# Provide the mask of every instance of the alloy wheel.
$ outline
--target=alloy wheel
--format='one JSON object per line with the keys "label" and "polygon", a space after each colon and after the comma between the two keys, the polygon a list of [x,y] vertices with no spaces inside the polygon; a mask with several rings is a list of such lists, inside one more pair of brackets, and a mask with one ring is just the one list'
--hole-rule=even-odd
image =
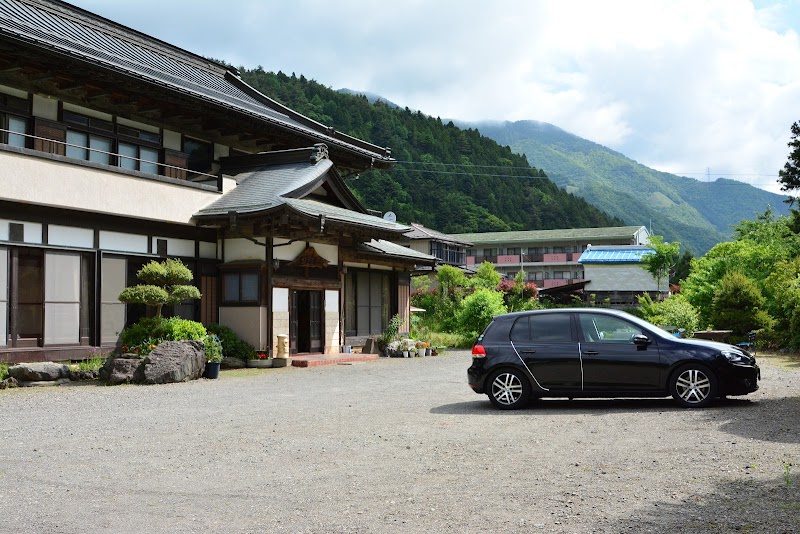
{"label": "alloy wheel", "polygon": [[510,406],[518,402],[522,397],[524,392],[522,383],[519,377],[513,373],[504,372],[496,376],[492,384],[491,388],[492,397],[499,403],[503,405]]}
{"label": "alloy wheel", "polygon": [[684,371],[678,376],[675,385],[676,392],[681,399],[688,404],[698,404],[703,402],[708,398],[712,388],[711,381],[707,375],[701,370],[692,368]]}

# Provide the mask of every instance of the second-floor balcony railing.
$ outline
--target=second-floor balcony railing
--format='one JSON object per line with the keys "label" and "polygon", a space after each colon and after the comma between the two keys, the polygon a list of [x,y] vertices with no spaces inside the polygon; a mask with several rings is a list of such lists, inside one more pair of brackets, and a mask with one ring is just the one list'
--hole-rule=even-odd
{"label": "second-floor balcony railing", "polygon": [[512,265],[542,263],[572,263],[577,262],[582,253],[559,253],[537,254],[524,254],[489,256],[467,256],[467,265],[478,265],[486,261],[498,265]]}
{"label": "second-floor balcony railing", "polygon": [[[183,166],[173,165],[163,161],[159,162],[135,157],[43,137],[0,128],[0,146],[11,146],[23,149],[28,153],[34,154],[39,152],[63,157],[65,161],[85,162],[103,165],[110,170],[130,171],[131,170],[155,176],[161,176],[194,182],[215,183],[219,189],[219,175],[195,171]],[[69,151],[78,151],[86,156],[78,158],[67,155]],[[152,169],[156,169],[157,173],[139,169]]]}

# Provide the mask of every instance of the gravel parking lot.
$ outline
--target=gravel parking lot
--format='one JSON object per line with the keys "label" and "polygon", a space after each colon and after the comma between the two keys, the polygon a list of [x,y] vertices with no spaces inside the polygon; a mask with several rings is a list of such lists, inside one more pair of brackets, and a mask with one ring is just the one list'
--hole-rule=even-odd
{"label": "gravel parking lot", "polygon": [[800,532],[800,362],[761,357],[762,389],[755,394],[696,411],[679,409],[668,399],[622,400],[543,400],[517,412],[500,412],[466,386],[467,351],[451,351],[442,356],[301,369],[223,371],[220,379],[161,386],[75,386],[41,389],[28,388],[0,392],[2,439],[0,452],[0,532],[430,532],[434,531],[591,532]]}

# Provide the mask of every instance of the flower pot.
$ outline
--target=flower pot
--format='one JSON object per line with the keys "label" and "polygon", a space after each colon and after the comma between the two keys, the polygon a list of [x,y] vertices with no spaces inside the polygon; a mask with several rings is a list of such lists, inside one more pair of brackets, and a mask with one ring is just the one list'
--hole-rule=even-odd
{"label": "flower pot", "polygon": [[254,368],[269,368],[273,367],[273,359],[269,358],[264,359],[252,359],[247,361],[247,367]]}
{"label": "flower pot", "polygon": [[425,355],[427,356],[431,356],[432,354],[432,349],[430,348],[426,348],[425,351]]}
{"label": "flower pot", "polygon": [[218,379],[219,375],[220,367],[220,362],[207,362],[205,366],[204,377],[210,379]]}
{"label": "flower pot", "polygon": [[424,348],[421,348],[417,349],[417,356],[419,357],[421,357],[425,356],[425,350]]}
{"label": "flower pot", "polygon": [[403,356],[404,358],[408,358],[409,356],[409,351],[403,351]]}

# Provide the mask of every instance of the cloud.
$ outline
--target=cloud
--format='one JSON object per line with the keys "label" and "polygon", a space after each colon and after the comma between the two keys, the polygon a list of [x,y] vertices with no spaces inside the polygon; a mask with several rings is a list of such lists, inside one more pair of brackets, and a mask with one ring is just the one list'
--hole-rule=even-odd
{"label": "cloud", "polygon": [[365,0],[350,0],[333,4],[316,0],[277,1],[231,0],[224,9],[210,0],[121,3],[98,0],[75,0],[75,4],[194,52],[244,66],[301,74],[333,88],[345,87],[377,93],[397,103],[443,118],[545,121],[609,147],[653,168],[700,177],[709,168],[712,177],[729,176],[778,192],[775,176],[788,157],[789,126],[800,117],[800,50],[797,29],[800,19],[800,5],[795,1],[698,0],[639,0],[537,2],[510,0],[500,3],[477,0],[406,1],[376,4]]}

